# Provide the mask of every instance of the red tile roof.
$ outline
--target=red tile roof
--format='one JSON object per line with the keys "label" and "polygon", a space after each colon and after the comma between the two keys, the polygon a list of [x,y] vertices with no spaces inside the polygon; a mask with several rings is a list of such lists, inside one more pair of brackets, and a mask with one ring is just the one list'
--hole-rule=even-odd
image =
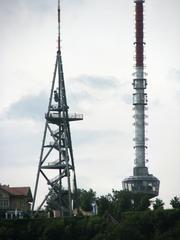
{"label": "red tile roof", "polygon": [[17,196],[27,196],[30,190],[30,187],[11,187],[4,185],[0,185],[0,188],[8,192],[9,194]]}

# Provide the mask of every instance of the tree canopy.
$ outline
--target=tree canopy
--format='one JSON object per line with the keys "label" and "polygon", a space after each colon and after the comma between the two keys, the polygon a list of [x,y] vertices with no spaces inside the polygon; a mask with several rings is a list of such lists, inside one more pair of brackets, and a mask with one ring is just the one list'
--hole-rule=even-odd
{"label": "tree canopy", "polygon": [[[78,189],[77,191],[77,195],[80,208],[85,211],[92,211],[92,203],[96,201],[96,192],[91,189],[87,190],[82,189]],[[53,210],[59,210],[59,200],[60,200],[58,195],[57,192],[53,191],[52,190],[46,202],[46,210],[50,211]],[[68,201],[67,194],[64,194],[62,197],[61,201],[66,202]],[[74,203],[75,207],[77,206],[77,202],[75,200]]]}
{"label": "tree canopy", "polygon": [[175,209],[180,209],[180,198],[176,196],[170,201],[170,205]]}
{"label": "tree canopy", "polygon": [[156,198],[153,204],[153,209],[156,210],[160,210],[164,209],[164,204],[163,200],[162,200],[158,198]]}

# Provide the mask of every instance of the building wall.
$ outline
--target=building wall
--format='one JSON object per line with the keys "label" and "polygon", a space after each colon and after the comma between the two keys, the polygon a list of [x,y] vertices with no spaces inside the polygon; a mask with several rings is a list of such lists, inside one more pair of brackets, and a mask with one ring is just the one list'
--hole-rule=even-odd
{"label": "building wall", "polygon": [[23,211],[29,211],[31,209],[31,205],[28,201],[28,198],[24,196],[13,196],[8,193],[5,191],[1,189],[0,190],[0,209],[3,210],[7,209],[8,210],[15,210],[15,209]]}
{"label": "building wall", "polygon": [[8,209],[10,206],[10,199],[9,194],[1,189],[0,190],[0,209]]}
{"label": "building wall", "polygon": [[15,209],[19,210],[26,211],[30,210],[31,205],[28,201],[27,197],[19,196],[14,196],[12,197],[11,195],[10,202],[10,207],[11,209]]}

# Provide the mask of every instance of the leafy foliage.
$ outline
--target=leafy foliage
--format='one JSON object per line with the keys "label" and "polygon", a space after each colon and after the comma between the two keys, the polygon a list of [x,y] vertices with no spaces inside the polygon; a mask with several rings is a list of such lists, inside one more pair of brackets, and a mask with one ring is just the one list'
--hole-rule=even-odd
{"label": "leafy foliage", "polygon": [[132,211],[124,213],[119,224],[114,224],[106,218],[98,216],[86,217],[68,217],[56,219],[34,219],[12,220],[0,221],[0,239],[5,240],[68,240],[138,240],[179,240],[180,232],[180,210],[174,209],[170,210],[152,211],[153,210],[145,211]]}
{"label": "leafy foliage", "polygon": [[104,195],[106,196],[102,196],[96,199],[98,200],[96,200],[98,207],[98,213],[99,215],[103,215],[107,213],[107,212],[111,212],[113,208],[112,199],[111,195]]}
{"label": "leafy foliage", "polygon": [[98,209],[98,213],[101,215],[108,213],[109,213],[114,217],[120,220],[123,212],[132,211],[143,211],[148,210],[150,205],[150,201],[148,196],[144,194],[135,194],[129,191],[122,191],[112,190],[112,194],[109,194],[101,197],[97,199]]}
{"label": "leafy foliage", "polygon": [[171,206],[175,209],[180,209],[180,197],[179,199],[176,195],[170,202]]}
{"label": "leafy foliage", "polygon": [[[153,210],[149,210],[150,203],[149,196],[142,194],[134,194],[128,191],[117,191],[113,190],[111,194],[106,195],[96,198],[96,193],[91,189],[87,190],[79,189],[78,192],[81,208],[86,211],[92,211],[92,202],[97,201],[99,216],[83,217],[67,217],[56,219],[39,218],[35,219],[10,220],[0,221],[0,239],[5,240],[59,240],[111,240],[179,240],[180,232],[180,219],[179,198],[175,197],[171,200],[171,204],[174,209],[168,210],[163,210],[164,203],[161,199],[156,198],[153,204]],[[49,199],[50,201],[49,207],[54,208],[56,206],[57,194],[52,194]]]}
{"label": "leafy foliage", "polygon": [[85,211],[92,211],[92,203],[96,201],[96,192],[95,192],[91,189],[87,190],[89,191],[82,189],[78,189],[79,201],[80,207]]}
{"label": "leafy foliage", "polygon": [[[77,195],[79,203],[80,208],[84,210],[85,211],[92,211],[92,203],[96,201],[96,192],[95,192],[91,189],[87,190],[89,191],[82,189],[78,189],[77,191]],[[49,211],[54,210],[58,210],[59,203],[60,199],[57,193],[58,192],[52,191],[51,192],[46,202],[46,210]],[[68,202],[68,198],[67,194],[64,194],[61,199],[62,202],[66,203]],[[76,200],[74,203],[76,207],[77,203]]]}
{"label": "leafy foliage", "polygon": [[[98,211],[99,215],[110,214],[114,217],[118,219],[120,219],[123,212],[130,211],[144,211],[149,209],[150,203],[149,196],[145,194],[139,193],[135,194],[129,191],[122,191],[112,190],[112,194],[101,196],[97,198],[96,196],[96,192],[91,189],[87,190],[83,189],[78,189],[77,194],[79,200],[79,204],[80,208],[84,211],[92,211],[92,202],[96,202],[98,206]],[[59,209],[58,208],[58,204],[59,198],[57,194],[53,191],[50,195],[47,201],[47,210]],[[63,200],[67,202],[67,198]],[[75,204],[76,206],[76,201]]]}
{"label": "leafy foliage", "polygon": [[153,204],[153,209],[156,210],[160,210],[164,209],[164,203],[161,199],[157,198],[156,198]]}

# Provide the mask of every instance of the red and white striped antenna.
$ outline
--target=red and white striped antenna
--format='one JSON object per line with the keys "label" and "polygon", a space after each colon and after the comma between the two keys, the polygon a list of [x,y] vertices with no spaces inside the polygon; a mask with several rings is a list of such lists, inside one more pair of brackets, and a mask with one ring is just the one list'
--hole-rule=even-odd
{"label": "red and white striped antenna", "polygon": [[58,52],[60,52],[61,48],[60,43],[61,39],[60,38],[60,0],[58,0]]}

